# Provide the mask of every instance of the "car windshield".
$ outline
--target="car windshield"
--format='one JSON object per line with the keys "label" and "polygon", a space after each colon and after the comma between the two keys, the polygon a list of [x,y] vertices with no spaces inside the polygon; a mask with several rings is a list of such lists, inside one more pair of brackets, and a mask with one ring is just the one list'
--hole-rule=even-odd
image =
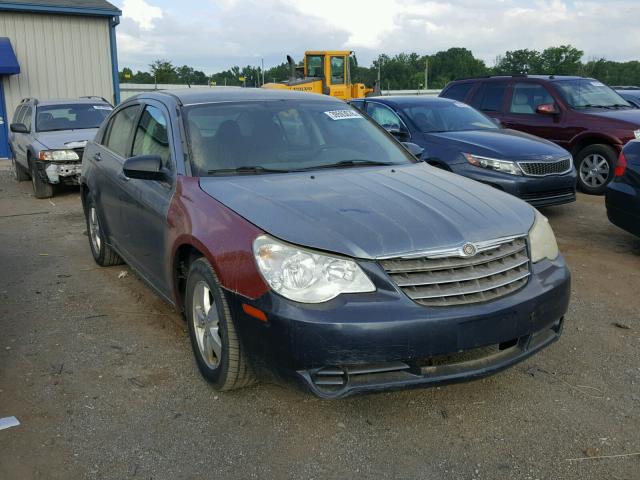
{"label": "car windshield", "polygon": [[573,80],[562,80],[554,82],[559,91],[569,106],[575,109],[596,108],[631,108],[631,106],[617,93],[609,87],[598,81],[591,79],[575,79]]}
{"label": "car windshield", "polygon": [[204,176],[234,174],[252,174],[307,170],[332,167],[351,167],[365,165],[387,165],[406,164],[416,161],[407,151],[378,126],[364,117],[355,109],[346,104],[318,101],[277,100],[230,103],[211,103],[185,107],[193,170],[196,176]]}
{"label": "car windshield", "polygon": [[403,111],[422,133],[478,130],[495,129],[499,128],[495,123],[483,114],[468,105],[461,102],[453,101],[448,101],[444,102],[434,102],[427,104],[404,108]]}
{"label": "car windshield", "polygon": [[99,104],[82,103],[78,104],[60,104],[37,107],[36,124],[36,131],[41,132],[65,130],[86,129],[98,128],[104,119],[111,112],[112,107],[106,104]]}

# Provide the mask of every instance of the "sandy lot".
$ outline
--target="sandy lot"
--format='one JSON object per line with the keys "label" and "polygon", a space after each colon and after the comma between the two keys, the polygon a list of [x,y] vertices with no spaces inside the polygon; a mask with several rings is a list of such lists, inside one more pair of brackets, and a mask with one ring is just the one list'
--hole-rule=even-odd
{"label": "sandy lot", "polygon": [[323,401],[294,390],[265,384],[230,393],[216,393],[200,377],[193,361],[184,321],[125,267],[99,268],[90,255],[78,192],[68,188],[49,201],[33,198],[30,183],[15,183],[5,163],[0,166],[0,417],[17,416],[22,425],[0,431],[0,479],[130,479],[245,478],[310,479],[335,478],[470,479],[640,479],[640,319],[640,240],[607,223],[603,198],[581,196],[575,204],[546,210],[573,272],[573,296],[563,339],[543,352],[503,373],[474,383],[428,389],[360,396],[340,401]]}

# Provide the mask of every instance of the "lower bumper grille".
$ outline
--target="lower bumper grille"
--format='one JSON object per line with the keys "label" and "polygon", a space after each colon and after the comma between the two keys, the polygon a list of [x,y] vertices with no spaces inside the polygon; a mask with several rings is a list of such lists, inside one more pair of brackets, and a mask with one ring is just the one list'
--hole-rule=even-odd
{"label": "lower bumper grille", "polygon": [[406,295],[417,303],[427,306],[451,306],[484,302],[503,297],[523,287],[530,276],[530,264],[525,237],[522,237],[500,243],[473,256],[466,257],[454,256],[431,258],[427,255],[423,257],[413,258],[397,258],[381,260],[381,264],[392,280]]}

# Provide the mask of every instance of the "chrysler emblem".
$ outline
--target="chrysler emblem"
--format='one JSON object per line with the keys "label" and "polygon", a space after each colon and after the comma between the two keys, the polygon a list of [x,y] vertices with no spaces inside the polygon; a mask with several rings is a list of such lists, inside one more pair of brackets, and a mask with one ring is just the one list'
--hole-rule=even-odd
{"label": "chrysler emblem", "polygon": [[465,256],[474,256],[477,252],[477,248],[471,243],[466,243],[462,248],[462,250]]}

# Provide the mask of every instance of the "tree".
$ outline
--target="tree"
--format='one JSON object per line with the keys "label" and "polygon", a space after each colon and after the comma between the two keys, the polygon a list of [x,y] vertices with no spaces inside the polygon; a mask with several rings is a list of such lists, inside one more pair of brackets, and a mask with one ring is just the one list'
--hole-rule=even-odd
{"label": "tree", "polygon": [[550,47],[544,50],[540,56],[540,73],[544,74],[567,75],[574,75],[579,74],[582,66],[581,61],[584,52],[575,48],[570,45],[564,45],[557,47]]}
{"label": "tree", "polygon": [[175,71],[177,78],[178,83],[183,84],[191,85],[194,81],[194,77],[195,69],[184,64],[183,66],[176,68]]}
{"label": "tree", "polygon": [[508,51],[501,58],[500,56],[494,69],[494,74],[501,74],[512,75],[533,73],[542,73],[542,62],[541,55],[537,50],[521,49],[520,50]]}
{"label": "tree", "polygon": [[151,73],[156,83],[174,83],[178,80],[178,76],[176,70],[171,61],[163,59],[156,59],[153,63],[149,65]]}

